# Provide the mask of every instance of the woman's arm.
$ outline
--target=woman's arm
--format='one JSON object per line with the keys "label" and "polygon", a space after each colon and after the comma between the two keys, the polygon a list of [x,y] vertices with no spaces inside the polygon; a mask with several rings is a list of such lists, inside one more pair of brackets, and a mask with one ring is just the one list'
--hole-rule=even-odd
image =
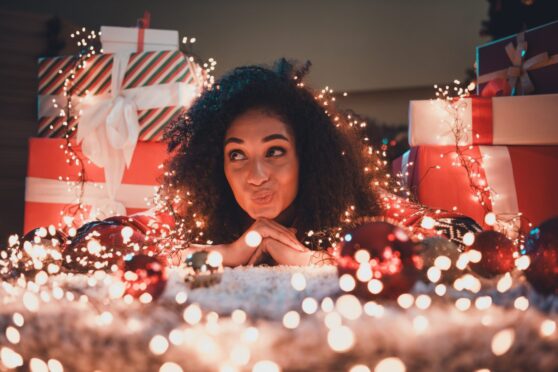
{"label": "woman's arm", "polygon": [[186,248],[177,251],[178,254],[172,257],[172,264],[178,266],[184,263],[187,257],[194,252],[198,251],[219,252],[224,260],[222,262],[223,266],[232,267],[243,265],[247,262],[252,255],[255,249],[238,243],[241,243],[237,241],[229,244],[209,245],[195,244],[191,244]]}

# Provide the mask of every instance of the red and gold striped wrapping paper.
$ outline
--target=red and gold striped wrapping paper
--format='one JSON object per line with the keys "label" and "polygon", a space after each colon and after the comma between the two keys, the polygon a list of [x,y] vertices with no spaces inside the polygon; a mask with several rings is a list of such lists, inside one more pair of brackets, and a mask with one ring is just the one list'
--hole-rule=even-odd
{"label": "red and gold striped wrapping paper", "polygon": [[[199,72],[196,65],[192,62],[181,51],[150,51],[131,54],[123,83],[123,89],[180,82],[200,86]],[[97,95],[111,93],[111,76],[113,60],[113,54],[97,54],[86,60],[86,68],[77,70],[71,86],[71,95],[81,97],[88,95]],[[39,62],[38,81],[39,79],[38,94],[40,99],[45,100],[63,96],[65,79],[70,76],[74,67],[78,61],[75,56],[41,58]],[[140,127],[139,141],[161,141],[164,127],[179,115],[184,108],[179,106],[165,107],[138,111]],[[62,138],[69,128],[75,127],[78,123],[75,119],[70,118],[67,128],[63,123],[67,121],[67,116],[50,116],[39,117],[38,137]],[[74,130],[70,136],[76,135]]]}

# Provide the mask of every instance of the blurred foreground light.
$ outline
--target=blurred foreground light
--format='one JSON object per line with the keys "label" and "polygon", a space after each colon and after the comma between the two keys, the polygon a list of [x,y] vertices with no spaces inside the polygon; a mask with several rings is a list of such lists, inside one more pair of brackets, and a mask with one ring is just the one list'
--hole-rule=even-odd
{"label": "blurred foreground light", "polygon": [[510,349],[513,344],[515,337],[515,333],[513,329],[509,328],[500,331],[494,335],[491,345],[492,351],[496,356],[500,356],[506,353]]}
{"label": "blurred foreground light", "polygon": [[305,276],[301,273],[294,273],[291,278],[291,284],[294,289],[298,291],[303,291],[306,287],[306,280]]}
{"label": "blurred foreground light", "polygon": [[374,369],[374,372],[405,372],[406,370],[405,364],[398,358],[394,357],[390,357],[382,360],[378,363]]}
{"label": "blurred foreground light", "polygon": [[252,367],[252,372],[280,372],[281,370],[279,366],[275,363],[271,361],[267,360],[263,360],[265,361],[260,361],[254,364],[253,369]]}
{"label": "blurred foreground light", "polygon": [[552,320],[548,319],[541,323],[540,332],[542,336],[547,337],[548,337],[554,334],[556,330],[556,322]]}
{"label": "blurred foreground light", "polygon": [[251,231],[246,234],[245,239],[246,244],[250,247],[258,247],[262,241],[262,237],[261,234],[256,231]]}
{"label": "blurred foreground light", "polygon": [[341,326],[330,330],[327,337],[328,343],[331,349],[337,352],[345,352],[349,350],[353,347],[355,340],[354,335],[351,329],[345,326]]}
{"label": "blurred foreground light", "polygon": [[347,274],[343,274],[339,279],[339,286],[343,291],[348,292],[352,291],[355,288],[356,284],[355,280],[351,275]]}
{"label": "blurred foreground light", "polygon": [[166,362],[160,367],[159,372],[183,372],[183,369],[177,364],[173,362]]}

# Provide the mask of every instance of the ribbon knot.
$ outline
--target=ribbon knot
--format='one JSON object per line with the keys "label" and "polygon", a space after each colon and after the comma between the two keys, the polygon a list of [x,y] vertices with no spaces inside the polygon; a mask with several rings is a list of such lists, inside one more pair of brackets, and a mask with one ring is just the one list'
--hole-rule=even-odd
{"label": "ribbon knot", "polygon": [[482,75],[478,77],[478,84],[489,83],[482,89],[481,96],[494,96],[495,92],[507,94],[516,95],[518,91],[522,94],[529,94],[535,91],[534,85],[529,76],[528,72],[534,70],[554,64],[558,63],[558,54],[549,57],[548,52],[542,52],[524,61],[527,50],[529,44],[525,40],[525,32],[517,34],[517,46],[514,46],[512,42],[508,43],[505,48],[506,53],[512,64],[510,67],[490,73]]}

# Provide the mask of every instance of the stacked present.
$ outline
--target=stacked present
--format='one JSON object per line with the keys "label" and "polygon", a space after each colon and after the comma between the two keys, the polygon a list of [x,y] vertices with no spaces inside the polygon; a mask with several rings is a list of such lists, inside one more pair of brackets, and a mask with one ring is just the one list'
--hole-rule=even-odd
{"label": "stacked present", "polygon": [[162,174],[162,165],[166,157],[166,149],[162,139],[164,128],[189,106],[199,93],[203,84],[202,72],[198,65],[178,50],[178,32],[144,28],[101,27],[102,53],[92,53],[87,58],[68,56],[40,59],[38,75],[38,138],[30,138],[28,169],[26,186],[24,231],[35,227],[61,224],[65,214],[79,203],[89,218],[130,214],[146,209]]}
{"label": "stacked present", "polygon": [[513,236],[519,231],[528,232],[530,224],[535,225],[555,215],[558,210],[558,80],[558,21],[481,46],[477,48],[477,95],[427,101],[411,101],[409,112],[409,141],[412,148],[394,162],[393,169],[420,202],[431,207],[457,211],[473,218],[485,228],[495,228]]}

